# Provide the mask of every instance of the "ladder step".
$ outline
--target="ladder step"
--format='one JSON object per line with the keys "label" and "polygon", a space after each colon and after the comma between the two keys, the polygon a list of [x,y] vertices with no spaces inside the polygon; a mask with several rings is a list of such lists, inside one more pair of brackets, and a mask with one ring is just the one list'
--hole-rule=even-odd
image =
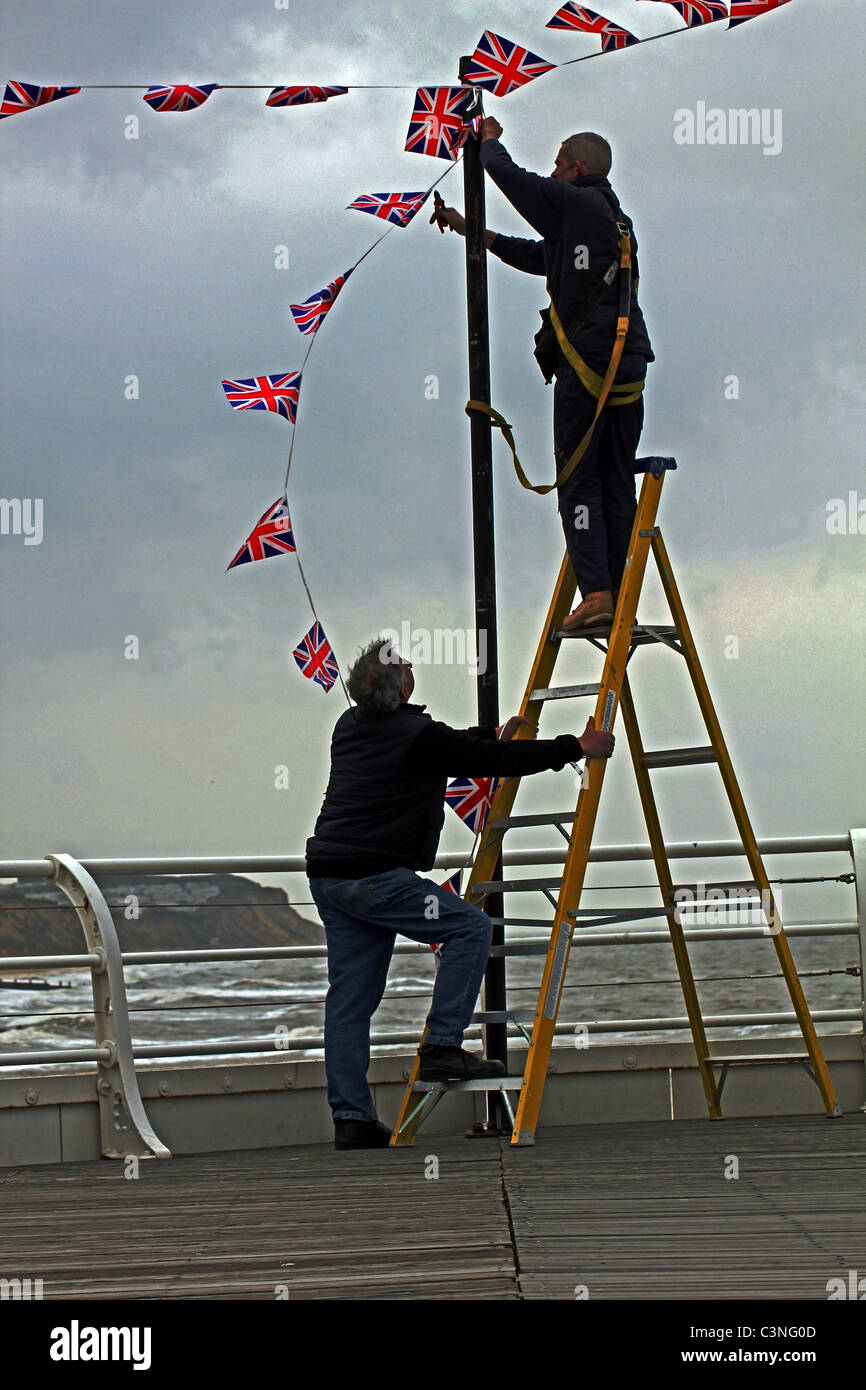
{"label": "ladder step", "polygon": [[[632,628],[631,641],[632,646],[662,642],[672,639],[679,640],[679,634],[676,626],[659,624],[651,626],[636,623]],[[551,642],[572,639],[590,638],[595,639],[611,634],[612,624],[609,620],[596,626],[570,631],[559,629],[552,629],[548,637]]]}
{"label": "ladder step", "polygon": [[503,1076],[488,1078],[476,1078],[468,1081],[448,1082],[433,1082],[415,1081],[413,1090],[426,1092],[449,1091],[518,1091],[522,1088],[523,1078],[522,1074],[518,1076]]}
{"label": "ladder step", "polygon": [[616,922],[621,923],[630,921],[649,920],[658,917],[674,915],[677,909],[660,906],[647,908],[595,909],[578,909],[567,911],[567,917],[580,922],[583,927],[590,927],[596,924],[605,925]]}
{"label": "ladder step", "polygon": [[485,896],[495,893],[515,891],[531,891],[540,890],[554,891],[559,889],[562,881],[561,876],[557,878],[525,879],[517,880],[482,882],[473,885],[473,892]]}
{"label": "ladder step", "polygon": [[541,701],[597,695],[601,689],[600,683],[596,683],[553,688],[542,688],[533,690],[529,697],[530,701],[543,700]]}
{"label": "ladder step", "polygon": [[667,767],[717,762],[717,756],[713,746],[664,750],[651,753],[644,753],[640,758],[641,765],[647,768]]}
{"label": "ladder step", "polygon": [[[719,881],[676,885],[674,889],[676,903],[680,910],[691,911],[710,908],[728,908],[762,906],[762,893],[754,883],[743,881]],[[716,898],[706,896],[707,890],[719,890],[724,895]]]}
{"label": "ladder step", "polygon": [[707,1056],[702,1060],[706,1063],[714,1064],[719,1063],[729,1064],[744,1063],[771,1063],[795,1061],[800,1062],[808,1062],[810,1058],[808,1053],[801,1054],[765,1054],[718,1056]]}
{"label": "ladder step", "polygon": [[[547,942],[540,942],[515,945],[491,945],[490,958],[515,957],[546,956],[549,947]],[[549,925],[547,929],[549,934]]]}
{"label": "ladder step", "polygon": [[574,822],[577,813],[572,809],[557,815],[546,813],[492,818],[487,824],[489,828],[502,829],[512,827],[523,827],[539,825],[555,825],[561,822]]}
{"label": "ladder step", "polygon": [[665,470],[675,470],[677,466],[675,458],[667,456],[646,456],[635,459],[634,468],[634,473],[651,472],[656,478],[660,477]]}
{"label": "ladder step", "polygon": [[[516,1023],[518,1020],[513,1010],[494,1010],[492,1011],[480,1011],[472,1014],[471,1021],[472,1025],[496,1023]],[[529,1020],[532,1021],[532,1015]]]}

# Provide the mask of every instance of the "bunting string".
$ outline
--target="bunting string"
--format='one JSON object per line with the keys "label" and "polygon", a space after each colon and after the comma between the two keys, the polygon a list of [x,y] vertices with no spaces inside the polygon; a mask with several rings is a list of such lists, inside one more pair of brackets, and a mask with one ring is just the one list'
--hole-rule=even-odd
{"label": "bunting string", "polygon": [[[685,21],[684,26],[639,38],[612,21],[568,0],[547,24],[548,28],[598,34],[602,37],[601,50],[555,64],[531,54],[542,66],[532,76],[661,39],[692,32],[726,20],[730,29],[778,9],[791,0],[727,0],[728,11],[723,0],[649,0],[673,5]],[[157,88],[143,84],[88,83],[54,88],[9,81],[0,108],[0,119],[88,90],[128,90],[145,92],[144,101],[157,94],[186,93],[189,98],[174,106],[166,94],[165,104],[154,106],[159,112],[196,109],[216,90],[278,91],[286,89],[275,83],[210,83],[194,87],[190,84],[171,84]],[[340,94],[356,90],[413,90],[410,84],[352,83],[340,88]],[[324,90],[310,85],[295,84],[295,90]],[[302,103],[329,99],[323,96],[305,98]],[[593,20],[603,21],[603,26],[593,27]],[[198,101],[191,95],[199,93]]]}
{"label": "bunting string", "polygon": [[[405,151],[448,159],[449,167],[422,193],[361,194],[349,207],[383,218],[390,225],[347,270],[303,303],[290,306],[298,329],[311,337],[298,372],[222,381],[227,400],[234,409],[268,410],[283,416],[292,426],[282,495],[263,515],[228,567],[291,552],[296,554],[299,572],[315,623],[292,653],[303,673],[328,691],[339,678],[347,703],[351,704],[339,664],[326,638],[300,558],[289,515],[288,488],[296,436],[301,383],[317,334],[350,274],[399,226],[405,227],[459,160],[466,140],[480,138],[480,115],[466,121],[468,99],[475,87],[502,97],[549,72],[628,48],[704,28],[727,19],[729,29],[786,5],[790,0],[727,0],[685,0],[641,0],[672,5],[685,25],[641,38],[587,7],[567,0],[547,23],[546,28],[600,37],[600,49],[556,64],[488,29],[483,32],[459,85],[417,88]],[[181,113],[201,107],[216,90],[269,91],[266,105],[276,109],[322,103],[355,90],[414,90],[409,84],[283,85],[270,83],[142,84],[99,83],[54,87],[9,80],[0,105],[0,120],[90,90],[142,90],[145,103],[156,113]],[[470,827],[480,834],[490,803],[489,779],[465,779],[450,786],[447,800]]]}

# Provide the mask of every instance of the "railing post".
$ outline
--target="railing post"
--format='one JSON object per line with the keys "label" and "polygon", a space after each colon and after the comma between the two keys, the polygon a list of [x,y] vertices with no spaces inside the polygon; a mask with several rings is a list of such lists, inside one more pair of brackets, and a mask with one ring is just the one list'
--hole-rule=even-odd
{"label": "railing post", "polygon": [[170,1151],[156,1136],[145,1113],[135,1070],[120,948],[111,914],[99,887],[80,863],[67,854],[45,856],[54,864],[53,881],[75,907],[89,950],[99,955],[100,963],[91,967],[96,1043],[110,1049],[110,1061],[97,1061],[97,1096],[99,1105],[102,1155],[109,1158],[140,1157],[171,1157]]}
{"label": "railing post", "polygon": [[859,948],[861,988],[861,1002],[865,1008],[861,1033],[861,1043],[864,1053],[864,1064],[866,1064],[866,973],[866,906],[866,829],[851,829],[849,833],[854,873],[856,903],[859,934]]}

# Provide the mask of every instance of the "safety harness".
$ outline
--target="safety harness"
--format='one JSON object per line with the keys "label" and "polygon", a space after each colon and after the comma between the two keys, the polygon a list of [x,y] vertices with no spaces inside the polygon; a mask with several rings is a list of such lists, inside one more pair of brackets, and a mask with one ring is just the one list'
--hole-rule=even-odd
{"label": "safety harness", "polygon": [[467,401],[466,414],[476,409],[488,415],[500,430],[511,451],[518,480],[524,488],[538,494],[546,494],[562,485],[572,474],[588,448],[600,415],[605,405],[625,405],[636,401],[644,389],[644,380],[613,385],[622,355],[629,326],[632,284],[631,232],[628,223],[617,221],[619,261],[619,293],[616,335],[611,357],[604,376],[593,371],[580,356],[565,333],[551,296],[549,315],[562,353],[584,387],[597,401],[595,415],[579,444],[553,483],[546,485],[533,485],[527,478],[518,458],[511,427],[500,413],[484,402],[473,400]]}

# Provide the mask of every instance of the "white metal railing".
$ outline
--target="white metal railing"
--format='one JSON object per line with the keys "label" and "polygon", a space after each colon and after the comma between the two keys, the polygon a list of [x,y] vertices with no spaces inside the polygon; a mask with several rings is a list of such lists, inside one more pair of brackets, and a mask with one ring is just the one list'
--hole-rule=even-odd
{"label": "white metal railing", "polygon": [[[94,1046],[0,1052],[0,1066],[13,1067],[87,1061],[97,1062],[103,1153],[110,1157],[134,1153],[167,1156],[169,1152],[153,1132],[141,1101],[134,1059],[274,1053],[274,1037],[212,1043],[132,1044],[123,970],[127,965],[326,957],[325,946],[229,948],[121,952],[108,905],[92,875],[166,875],[224,873],[303,873],[303,856],[224,856],[75,860],[63,854],[32,860],[0,861],[0,878],[43,878],[62,890],[76,909],[89,950],[75,955],[0,957],[4,970],[59,967],[90,969],[94,1000]],[[849,922],[801,923],[784,928],[788,936],[857,936],[861,979],[866,951],[866,830],[852,830],[846,835],[759,840],[761,856],[844,852],[851,857],[857,917]],[[625,946],[670,941],[666,930],[574,932],[573,946]],[[594,1033],[667,1031],[689,1028],[687,1017],[598,1020],[579,1025]],[[706,859],[744,855],[740,841],[670,843],[666,849],[671,860]],[[686,941],[768,938],[767,926],[684,927]],[[706,1027],[796,1023],[794,1012],[705,1015]],[[650,846],[622,845],[595,847],[588,856],[593,863],[636,862],[653,858]],[[515,867],[564,863],[566,847],[503,852],[503,865]],[[474,1014],[474,1024],[507,1021],[512,1033],[525,1037],[534,1013],[511,1010]],[[862,998],[860,1008],[812,1011],[815,1023],[863,1022]],[[525,941],[492,948],[495,954],[509,956],[544,954],[548,945]],[[370,1043],[382,1047],[417,1043],[418,1033],[373,1033]],[[626,909],[611,915],[637,921],[665,915],[664,908]],[[321,1051],[325,1039],[320,1036],[292,1041],[291,1052]],[[438,870],[464,866],[465,854],[441,854],[436,860]],[[418,945],[397,945],[394,954],[414,954],[429,949]],[[554,1031],[561,1036],[574,1032],[574,1023],[560,1023]],[[512,880],[512,891],[524,892],[523,883],[543,881]],[[545,820],[573,821],[573,812]],[[623,893],[637,890],[625,883]],[[612,917],[599,908],[595,915]]]}

